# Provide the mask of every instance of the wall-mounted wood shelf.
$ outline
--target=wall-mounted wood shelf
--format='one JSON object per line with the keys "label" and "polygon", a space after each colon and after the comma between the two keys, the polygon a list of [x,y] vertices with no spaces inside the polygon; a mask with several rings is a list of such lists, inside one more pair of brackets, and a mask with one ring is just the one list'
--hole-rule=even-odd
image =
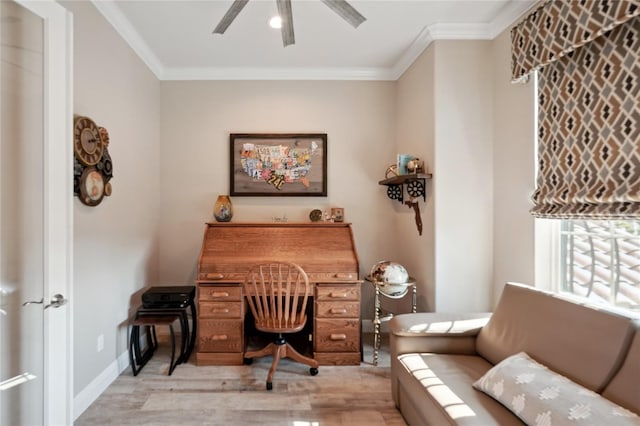
{"label": "wall-mounted wood shelf", "polygon": [[404,198],[404,189],[406,186],[407,193],[413,198],[422,197],[424,202],[426,199],[426,192],[425,188],[426,184],[426,180],[432,178],[432,174],[420,174],[409,174],[396,176],[379,181],[378,184],[387,186],[387,196],[391,199],[396,200],[403,204]]}

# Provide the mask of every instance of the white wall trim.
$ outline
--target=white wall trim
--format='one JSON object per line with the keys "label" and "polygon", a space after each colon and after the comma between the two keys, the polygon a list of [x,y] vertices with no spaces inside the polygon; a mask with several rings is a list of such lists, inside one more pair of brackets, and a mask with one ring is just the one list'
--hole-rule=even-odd
{"label": "white wall trim", "polygon": [[112,26],[116,31],[135,52],[140,58],[159,79],[163,72],[164,67],[155,54],[126,17],[122,13],[118,7],[114,4],[113,0],[90,0],[95,7]]}
{"label": "white wall trim", "polygon": [[531,5],[527,3],[516,1],[512,1],[508,3],[489,25],[489,29],[492,39],[496,37],[504,31],[505,29],[514,24],[520,19],[522,15],[530,9]]}
{"label": "white wall trim", "polygon": [[430,30],[430,27],[425,27],[414,41],[392,68],[391,73],[393,80],[399,79],[402,75],[414,62],[418,57],[434,40],[433,34]]}
{"label": "white wall trim", "polygon": [[114,382],[123,371],[129,367],[129,359],[128,352],[125,351],[115,360],[100,374],[93,380],[81,391],[77,395],[74,399],[74,421],[78,419],[83,412]]}
{"label": "white wall trim", "polygon": [[382,68],[246,68],[221,67],[217,68],[164,68],[160,75],[156,74],[160,80],[393,80],[397,79],[388,69]]}
{"label": "white wall trim", "polygon": [[129,45],[156,76],[160,80],[393,80],[397,80],[426,48],[435,40],[491,40],[501,33],[528,9],[530,5],[524,2],[512,1],[505,6],[490,24],[440,23],[425,27],[416,39],[393,66],[376,68],[228,68],[224,67],[214,68],[177,68],[165,67],[112,0],[90,0],[97,9]]}

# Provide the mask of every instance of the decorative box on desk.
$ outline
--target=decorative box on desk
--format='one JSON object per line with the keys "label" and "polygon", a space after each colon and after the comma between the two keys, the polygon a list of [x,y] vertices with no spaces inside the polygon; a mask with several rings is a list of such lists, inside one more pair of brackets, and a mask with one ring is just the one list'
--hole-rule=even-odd
{"label": "decorative box on desk", "polygon": [[198,332],[196,361],[198,365],[208,365],[242,364],[247,337],[245,333],[245,320],[246,310],[242,292],[242,285],[249,265],[274,261],[284,261],[297,263],[304,269],[313,285],[313,357],[322,365],[358,365],[362,359],[361,348],[360,296],[362,282],[358,277],[359,263],[350,223],[229,223],[206,223],[198,264]]}

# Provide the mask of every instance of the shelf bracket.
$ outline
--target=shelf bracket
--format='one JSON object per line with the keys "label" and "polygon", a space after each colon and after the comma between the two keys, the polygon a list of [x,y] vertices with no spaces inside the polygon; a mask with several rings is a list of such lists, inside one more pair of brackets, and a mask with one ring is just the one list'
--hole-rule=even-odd
{"label": "shelf bracket", "polygon": [[403,197],[404,189],[402,184],[396,184],[394,185],[388,185],[387,188],[387,195],[390,199],[399,201],[402,205],[403,201]]}
{"label": "shelf bracket", "polygon": [[399,201],[402,204],[404,204],[404,195],[405,187],[407,193],[411,198],[411,200],[421,197],[426,203],[426,180],[432,178],[432,174],[413,174],[409,175],[401,175],[379,181],[379,184],[387,186],[387,195],[390,199]]}

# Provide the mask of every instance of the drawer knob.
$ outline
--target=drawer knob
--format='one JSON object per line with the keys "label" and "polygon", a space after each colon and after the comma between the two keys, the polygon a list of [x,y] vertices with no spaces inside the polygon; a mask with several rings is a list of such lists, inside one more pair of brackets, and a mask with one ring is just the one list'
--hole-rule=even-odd
{"label": "drawer knob", "polygon": [[229,297],[229,293],[227,292],[213,292],[211,295],[212,297],[217,298],[224,298]]}
{"label": "drawer knob", "polygon": [[345,340],[346,340],[346,335],[344,334],[339,334],[335,333],[337,334],[332,334],[330,335],[330,339],[334,341]]}
{"label": "drawer knob", "polygon": [[211,274],[206,274],[207,278],[210,279],[215,280],[219,280],[224,278],[224,276],[223,274],[215,273],[209,273]]}
{"label": "drawer knob", "polygon": [[353,278],[352,274],[348,273],[336,273],[335,275],[334,273],[334,278],[352,279]]}
{"label": "drawer knob", "polygon": [[228,336],[226,335],[213,335],[212,338],[212,340],[217,341],[221,341],[228,340]]}
{"label": "drawer knob", "polygon": [[332,298],[345,298],[347,297],[347,293],[345,292],[332,292],[328,295]]}
{"label": "drawer knob", "polygon": [[343,308],[332,308],[330,312],[334,314],[346,314],[347,312],[347,310]]}
{"label": "drawer knob", "polygon": [[227,308],[215,308],[210,312],[215,313],[229,313],[229,309]]}

